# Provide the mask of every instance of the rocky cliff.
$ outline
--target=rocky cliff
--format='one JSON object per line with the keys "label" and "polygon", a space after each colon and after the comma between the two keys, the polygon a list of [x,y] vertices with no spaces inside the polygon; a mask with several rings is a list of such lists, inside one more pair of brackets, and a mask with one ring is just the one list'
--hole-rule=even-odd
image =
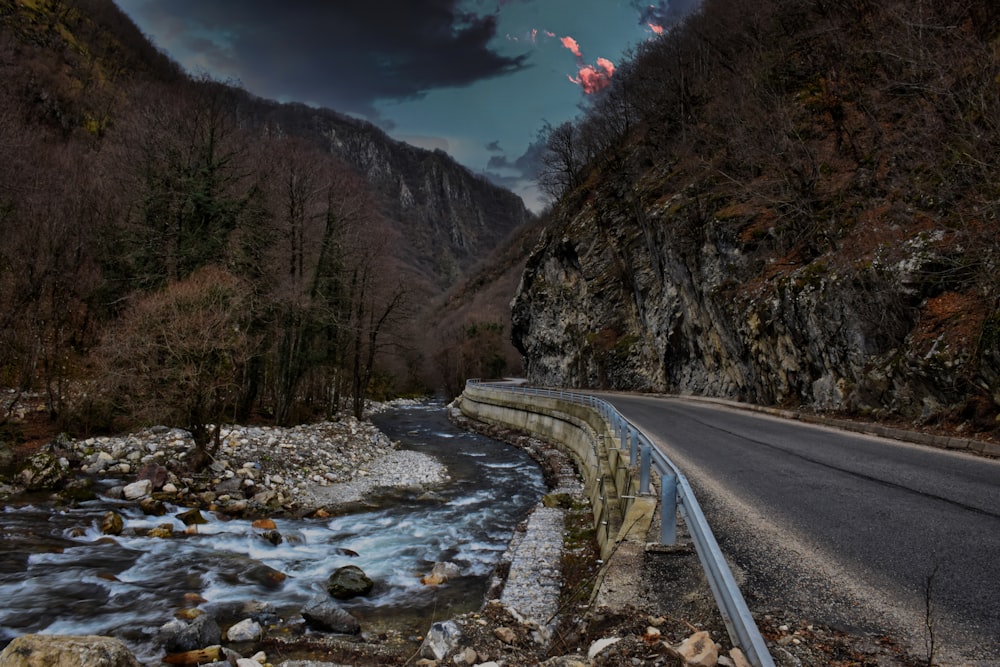
{"label": "rocky cliff", "polygon": [[925,231],[873,249],[870,259],[831,255],[781,273],[763,265],[730,220],[698,210],[698,198],[683,192],[653,205],[640,207],[606,188],[580,207],[562,209],[529,260],[513,305],[514,342],[525,356],[529,378],[539,384],[671,392],[734,398],[764,404],[805,404],[819,409],[861,412],[888,411],[927,420],[976,396],[1000,404],[1000,316],[986,313],[978,296],[940,290],[927,272],[946,261],[949,250],[943,239]]}
{"label": "rocky cliff", "polygon": [[[640,52],[620,90],[648,90],[649,103],[629,108],[631,126],[588,156],[586,168],[574,173],[527,265],[512,305],[513,342],[524,353],[529,380],[540,384],[696,394],[860,414],[889,414],[919,421],[947,420],[993,431],[1000,401],[1000,296],[995,275],[1000,255],[996,217],[995,162],[985,157],[1000,138],[1000,104],[995,90],[996,54],[984,58],[983,44],[997,33],[997,21],[984,14],[927,18],[954,26],[940,43],[900,33],[900,3],[889,10],[865,9],[865,27],[834,11],[810,14],[794,3],[767,3],[753,21],[741,21],[738,4],[719,0],[689,21],[690,27]],[[955,64],[931,75],[915,58],[912,71],[878,55],[922,50]],[[622,114],[619,101],[612,111],[596,107],[581,128],[602,130]],[[916,93],[902,81],[936,85]],[[983,79],[956,74],[975,71],[986,61]],[[719,44],[734,45],[713,66]]]}

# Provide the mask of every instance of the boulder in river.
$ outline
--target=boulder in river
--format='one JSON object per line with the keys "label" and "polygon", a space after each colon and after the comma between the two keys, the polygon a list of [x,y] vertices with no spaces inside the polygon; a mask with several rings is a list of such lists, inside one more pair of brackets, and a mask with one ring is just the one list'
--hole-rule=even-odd
{"label": "boulder in river", "polygon": [[77,667],[84,665],[91,667],[140,667],[135,657],[121,641],[115,638],[92,635],[75,636],[65,635],[38,635],[30,634],[15,638],[0,654],[0,664],[4,667]]}
{"label": "boulder in river", "polygon": [[331,596],[337,599],[344,600],[366,595],[372,590],[374,583],[361,568],[353,565],[348,565],[337,569],[328,579],[326,587]]}
{"label": "boulder in river", "polygon": [[443,583],[460,575],[460,569],[455,563],[449,562],[438,562],[434,564],[431,572],[421,578],[421,582],[426,585],[438,585]]}
{"label": "boulder in river", "polygon": [[100,529],[103,534],[108,535],[120,535],[124,527],[124,523],[121,515],[113,511],[107,511],[103,517],[100,524]]}
{"label": "boulder in river", "polygon": [[178,519],[187,526],[206,524],[208,522],[197,508],[187,510],[176,515],[177,520]]}

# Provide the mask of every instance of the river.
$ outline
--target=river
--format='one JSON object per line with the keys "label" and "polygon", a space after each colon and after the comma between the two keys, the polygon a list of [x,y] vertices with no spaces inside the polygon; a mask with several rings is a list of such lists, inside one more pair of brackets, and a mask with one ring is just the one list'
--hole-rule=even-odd
{"label": "river", "polygon": [[[162,655],[155,639],[157,629],[185,608],[196,604],[225,625],[242,619],[245,602],[272,604],[276,623],[294,626],[300,609],[312,599],[326,595],[323,585],[328,575],[343,564],[360,566],[376,583],[371,595],[342,603],[361,621],[364,632],[398,631],[408,635],[422,635],[432,622],[480,607],[491,576],[515,528],[545,492],[539,467],[520,449],[453,427],[439,402],[393,409],[375,417],[376,424],[403,448],[436,456],[448,469],[452,480],[428,497],[412,493],[395,494],[362,512],[322,519],[275,519],[283,541],[276,545],[261,537],[248,520],[232,520],[206,512],[209,523],[199,526],[196,534],[183,535],[184,525],[173,516],[187,508],[173,506],[164,517],[144,516],[132,503],[98,500],[61,508],[41,503],[7,505],[0,519],[0,648],[22,633],[111,635],[122,638],[144,663]],[[424,586],[419,579],[439,560],[458,564],[462,576],[441,586]],[[100,533],[98,523],[110,508],[124,515],[126,528],[122,536],[111,538]],[[171,522],[180,535],[166,540],[137,535],[136,530]]]}

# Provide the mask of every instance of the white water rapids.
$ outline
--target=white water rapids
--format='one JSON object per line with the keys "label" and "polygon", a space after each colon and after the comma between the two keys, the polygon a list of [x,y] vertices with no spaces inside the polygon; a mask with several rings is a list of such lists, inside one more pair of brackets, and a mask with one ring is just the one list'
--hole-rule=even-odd
{"label": "white water rapids", "polygon": [[[279,622],[293,622],[301,608],[316,596],[326,596],[325,579],[341,565],[357,565],[376,582],[371,595],[342,603],[361,620],[363,631],[390,627],[421,635],[433,621],[480,607],[491,574],[516,527],[545,490],[538,466],[520,449],[453,428],[440,405],[401,408],[376,418],[381,429],[404,446],[438,457],[448,468],[452,481],[435,491],[439,499],[417,499],[414,494],[397,495],[369,511],[325,519],[275,519],[282,541],[275,546],[245,519],[228,520],[204,511],[209,522],[188,536],[176,515],[186,508],[172,507],[164,517],[145,516],[131,503],[98,500],[62,509],[38,504],[6,507],[0,517],[0,648],[21,633],[114,635],[124,640],[142,661],[162,654],[155,643],[155,631],[183,608],[197,603],[225,625],[240,620],[240,606],[253,601],[272,604]],[[463,576],[438,587],[424,586],[419,579],[439,560],[457,563]],[[109,508],[124,515],[126,528],[122,536],[111,538],[100,533],[97,526]],[[163,540],[134,534],[164,523],[173,524],[175,536]]]}

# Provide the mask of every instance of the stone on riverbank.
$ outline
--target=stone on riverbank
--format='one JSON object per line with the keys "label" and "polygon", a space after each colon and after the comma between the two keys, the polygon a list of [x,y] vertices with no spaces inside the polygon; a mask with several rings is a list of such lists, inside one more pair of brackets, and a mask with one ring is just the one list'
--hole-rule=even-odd
{"label": "stone on riverbank", "polygon": [[248,618],[235,624],[228,629],[226,634],[228,641],[235,642],[243,642],[254,641],[261,638],[263,631],[261,625],[252,619]]}
{"label": "stone on riverbank", "polygon": [[216,621],[209,614],[198,615],[190,624],[182,620],[172,620],[160,627],[157,636],[159,642],[167,653],[181,653],[200,649],[221,643],[221,630]]}
{"label": "stone on riverbank", "polygon": [[312,603],[302,609],[301,614],[310,627],[319,631],[353,635],[360,633],[361,629],[360,622],[351,614],[329,600],[320,600]]}
{"label": "stone on riverbank", "polygon": [[123,490],[123,497],[128,500],[136,500],[149,495],[152,491],[152,482],[147,479],[143,479],[132,483],[125,486]]}
{"label": "stone on riverbank", "polygon": [[46,452],[38,452],[29,458],[18,474],[17,482],[26,489],[33,491],[54,489],[62,485],[69,472],[68,462],[64,465],[62,460]]}
{"label": "stone on riverbank", "polygon": [[75,636],[65,635],[29,635],[16,637],[0,654],[0,667],[79,667],[83,665],[90,667],[140,667],[135,657],[121,641],[115,638],[92,635]]}

